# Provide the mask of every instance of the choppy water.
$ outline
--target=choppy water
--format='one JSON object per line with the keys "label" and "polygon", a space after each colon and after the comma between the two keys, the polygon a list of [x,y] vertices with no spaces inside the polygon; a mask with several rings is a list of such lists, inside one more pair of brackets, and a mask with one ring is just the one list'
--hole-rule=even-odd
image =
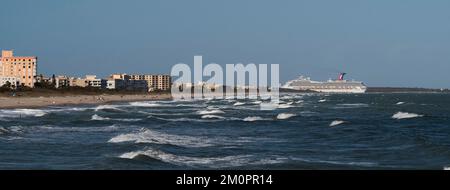
{"label": "choppy water", "polygon": [[26,109],[0,110],[0,169],[7,169],[262,169],[442,169],[450,164],[450,94],[375,94],[349,95],[283,94],[281,105],[276,106],[276,110],[260,110],[261,101],[247,100],[164,101],[136,102],[97,106],[53,107],[41,109]]}

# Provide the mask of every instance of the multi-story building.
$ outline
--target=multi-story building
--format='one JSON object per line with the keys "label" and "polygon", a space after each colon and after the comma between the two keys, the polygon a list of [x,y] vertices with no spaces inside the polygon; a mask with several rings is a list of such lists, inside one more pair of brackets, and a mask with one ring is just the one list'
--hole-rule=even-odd
{"label": "multi-story building", "polygon": [[0,87],[2,87],[7,84],[9,84],[9,88],[15,89],[16,88],[20,85],[20,79],[16,77],[6,77],[0,76]]}
{"label": "multi-story building", "polygon": [[70,78],[66,76],[59,76],[55,77],[55,88],[60,88],[69,87],[70,85]]}
{"label": "multi-story building", "polygon": [[87,83],[86,79],[71,77],[69,80],[69,86],[74,87],[86,87],[87,85]]}
{"label": "multi-story building", "polygon": [[106,87],[107,89],[126,90],[141,90],[146,91],[148,90],[147,81],[143,80],[131,80],[130,75],[122,74],[113,74],[108,78]]}
{"label": "multi-story building", "polygon": [[171,87],[171,76],[169,75],[154,75],[147,74],[143,75],[130,75],[131,80],[145,80],[147,83],[148,89],[151,91],[160,90],[165,91],[170,89]]}
{"label": "multi-story building", "polygon": [[0,76],[5,77],[11,77],[20,78],[20,86],[34,87],[35,80],[37,69],[37,56],[14,56],[13,51],[11,50],[3,50],[2,55],[0,59]]}
{"label": "multi-story building", "polygon": [[102,79],[96,78],[96,75],[86,75],[86,79],[85,77],[86,82],[86,86],[98,88],[102,88],[106,87],[106,80]]}

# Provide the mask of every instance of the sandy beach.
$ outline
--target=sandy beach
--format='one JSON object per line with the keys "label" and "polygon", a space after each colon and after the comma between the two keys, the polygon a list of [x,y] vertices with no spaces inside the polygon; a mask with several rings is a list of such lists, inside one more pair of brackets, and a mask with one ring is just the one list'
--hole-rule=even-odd
{"label": "sandy beach", "polygon": [[0,97],[0,109],[26,108],[36,108],[56,105],[61,106],[68,105],[91,104],[105,104],[113,102],[143,101],[158,100],[167,100],[171,99],[171,94],[140,94],[138,95],[78,95],[66,96],[44,97]]}

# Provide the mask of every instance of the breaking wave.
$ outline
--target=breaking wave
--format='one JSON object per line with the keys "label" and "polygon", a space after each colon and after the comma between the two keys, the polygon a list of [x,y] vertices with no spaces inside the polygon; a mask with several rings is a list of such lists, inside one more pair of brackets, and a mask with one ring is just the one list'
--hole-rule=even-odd
{"label": "breaking wave", "polygon": [[200,118],[205,119],[225,119],[225,117],[214,115],[204,115]]}
{"label": "breaking wave", "polygon": [[136,151],[125,153],[119,156],[120,158],[129,159],[135,159],[142,156],[147,157],[158,160],[163,162],[172,164],[180,166],[197,166],[201,167],[218,168],[236,167],[246,165],[255,165],[276,164],[283,163],[286,159],[278,158],[265,158],[261,159],[251,155],[238,155],[234,156],[214,157],[198,157],[182,156],[169,153],[155,149],[149,148],[145,150]]}
{"label": "breaking wave", "polygon": [[221,110],[213,109],[215,110],[206,110],[198,111],[196,112],[200,115],[204,115],[217,114],[224,114],[225,112]]}
{"label": "breaking wave", "polygon": [[232,105],[237,106],[245,105],[245,103],[241,102],[237,102]]}
{"label": "breaking wave", "polygon": [[48,111],[39,109],[16,109],[12,110],[0,110],[0,118],[15,118],[27,116],[40,117],[41,117],[47,114]]}
{"label": "breaking wave", "polygon": [[96,111],[105,110],[120,110],[120,111],[122,110],[118,108],[123,106],[121,105],[101,105],[97,106],[94,110]]}
{"label": "breaking wave", "polygon": [[139,118],[114,118],[114,119],[107,117],[102,117],[96,114],[94,114],[91,118],[91,120],[96,121],[106,121],[110,120],[119,121],[131,122],[143,120]]}
{"label": "breaking wave", "polygon": [[130,102],[129,105],[139,107],[156,107],[167,106],[165,105],[152,102]]}
{"label": "breaking wave", "polygon": [[285,109],[293,107],[291,104],[280,104],[276,107],[280,109]]}
{"label": "breaking wave", "polygon": [[256,121],[269,120],[258,116],[249,116],[251,117],[247,117],[243,119],[243,121],[250,122]]}
{"label": "breaking wave", "polygon": [[213,140],[203,137],[199,137],[187,136],[167,134],[161,132],[153,131],[146,129],[141,129],[141,131],[136,133],[122,134],[112,138],[107,142],[112,143],[120,143],[125,142],[144,143],[165,144],[178,146],[183,147],[208,147],[213,145]]}
{"label": "breaking wave", "polygon": [[419,117],[423,117],[423,115],[416,114],[414,113],[402,112],[398,112],[391,117],[394,119],[407,119]]}
{"label": "breaking wave", "polygon": [[332,121],[329,126],[331,127],[343,124],[344,123],[346,122],[342,120],[334,120],[336,121]]}
{"label": "breaking wave", "polygon": [[286,113],[281,113],[277,115],[277,119],[280,120],[288,119],[292,117],[296,116],[296,114]]}
{"label": "breaking wave", "polygon": [[110,118],[104,117],[102,117],[96,114],[94,114],[91,118],[91,120],[101,121],[106,120],[110,120]]}

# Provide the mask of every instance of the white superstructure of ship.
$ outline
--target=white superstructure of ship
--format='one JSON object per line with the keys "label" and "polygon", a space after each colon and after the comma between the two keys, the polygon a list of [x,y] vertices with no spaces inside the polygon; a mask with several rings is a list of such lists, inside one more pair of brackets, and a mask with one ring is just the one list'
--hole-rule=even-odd
{"label": "white superstructure of ship", "polygon": [[315,81],[312,80],[308,77],[301,76],[297,79],[289,81],[281,88],[283,88],[306,91],[311,91],[327,93],[365,93],[367,89],[366,85],[363,82],[351,80],[351,81],[343,79],[346,73],[340,73],[338,79],[334,80],[329,80],[325,82]]}

